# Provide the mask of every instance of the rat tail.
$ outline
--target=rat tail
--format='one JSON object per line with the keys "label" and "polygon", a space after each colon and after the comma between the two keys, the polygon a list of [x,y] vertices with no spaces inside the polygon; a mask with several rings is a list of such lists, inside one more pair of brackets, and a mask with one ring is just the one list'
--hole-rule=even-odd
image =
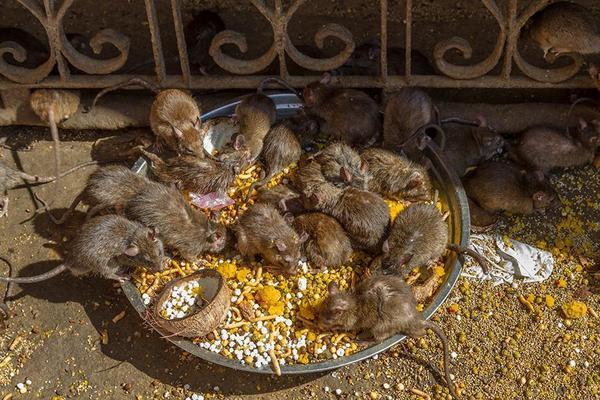
{"label": "rat tail", "polygon": [[147,158],[150,160],[153,165],[160,165],[164,164],[164,161],[157,155],[142,148],[140,148],[140,152]]}
{"label": "rat tail", "polygon": [[84,191],[78,194],[71,204],[68,210],[64,212],[60,218],[56,218],[51,212],[45,200],[42,199],[38,194],[34,192],[34,196],[36,200],[37,200],[42,204],[42,208],[35,211],[38,213],[45,210],[48,216],[53,223],[57,225],[62,225],[68,218],[73,212],[79,203],[80,203],[84,196]]}
{"label": "rat tail", "polygon": [[407,145],[411,141],[416,138],[419,138],[418,148],[422,151],[425,147],[425,142],[422,142],[420,137],[425,136],[428,129],[434,129],[440,136],[440,143],[439,145],[441,150],[445,150],[446,141],[446,137],[445,133],[443,129],[439,124],[435,123],[429,123],[424,125],[417,129],[402,142],[399,147],[403,147]]}
{"label": "rat tail", "polygon": [[300,99],[302,100],[302,94],[292,87],[289,83],[282,79],[274,77],[270,77],[265,79],[261,81],[257,89],[257,93],[262,94],[264,94],[264,86],[268,83],[276,83],[288,89],[289,90]]}
{"label": "rat tail", "polygon": [[456,252],[460,254],[464,254],[468,255],[474,259],[481,267],[485,274],[489,274],[490,270],[489,264],[485,257],[476,251],[467,247],[463,247],[455,244],[448,244],[447,247],[450,250]]}
{"label": "rat tail", "polygon": [[63,263],[47,272],[39,275],[28,277],[9,278],[5,277],[0,277],[0,281],[10,282],[22,284],[25,283],[36,283],[44,281],[56,276],[60,274],[68,269],[67,264]]}
{"label": "rat tail", "polygon": [[[31,175],[21,171],[16,171],[20,178],[26,182],[30,184],[40,184],[49,183],[54,181],[58,178],[55,176],[41,177],[39,176]],[[100,163],[97,161],[89,161],[77,165],[62,173],[58,176],[61,178],[79,170],[85,167],[93,165],[97,165]]]}
{"label": "rat tail", "polygon": [[132,85],[136,85],[141,86],[151,91],[156,95],[160,92],[160,89],[155,85],[143,79],[135,77],[128,80],[114,85],[106,88],[99,92],[94,99],[91,108],[95,107],[98,100],[106,94],[124,87]]}
{"label": "rat tail", "polygon": [[454,384],[450,378],[450,374],[449,367],[450,360],[448,346],[448,341],[446,336],[444,332],[434,323],[425,319],[424,324],[425,328],[431,329],[439,338],[443,344],[444,360],[444,369],[445,377],[451,396],[455,399],[459,399],[459,398],[455,390]]}

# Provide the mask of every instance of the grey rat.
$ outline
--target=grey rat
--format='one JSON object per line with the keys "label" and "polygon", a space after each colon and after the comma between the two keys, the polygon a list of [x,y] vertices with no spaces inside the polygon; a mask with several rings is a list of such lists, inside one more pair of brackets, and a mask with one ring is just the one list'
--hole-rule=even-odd
{"label": "grey rat", "polygon": [[240,216],[234,228],[237,240],[237,248],[241,255],[248,258],[260,254],[264,259],[264,264],[269,268],[275,269],[287,274],[292,274],[296,273],[301,254],[301,244],[306,240],[307,235],[298,235],[274,206],[267,204],[254,204]]}
{"label": "grey rat", "polygon": [[432,191],[432,187],[430,179],[426,169],[421,165],[393,152],[378,148],[371,148],[366,150],[361,154],[361,158],[366,162],[371,178],[369,181],[368,189],[385,197],[397,200],[427,200],[431,199]]}
{"label": "grey rat", "polygon": [[226,232],[224,226],[210,220],[202,211],[192,208],[178,189],[153,182],[137,193],[127,202],[124,208],[124,215],[128,218],[139,222],[147,226],[155,227],[160,231],[159,235],[166,247],[175,250],[186,260],[193,261],[205,252],[219,253],[225,246]]}
{"label": "grey rat", "polygon": [[55,181],[55,195],[57,194],[58,188],[58,182],[60,175],[60,143],[57,125],[67,119],[77,111],[80,103],[80,96],[78,92],[73,91],[49,89],[38,89],[32,93],[29,100],[31,108],[40,119],[49,125],[52,139],[54,143],[54,173],[57,178]]}
{"label": "grey rat", "polygon": [[140,266],[155,272],[162,271],[164,262],[164,254],[162,242],[158,237],[156,229],[146,227],[136,222],[130,221],[123,217],[114,215],[96,217],[84,223],[76,237],[69,242],[69,250],[62,264],[45,273],[30,277],[8,278],[0,277],[0,281],[5,281],[19,283],[35,283],[47,280],[67,270],[76,276],[92,274],[121,282],[130,279],[126,274],[126,269]]}
{"label": "grey rat", "polygon": [[142,154],[151,161],[151,170],[158,180],[164,183],[176,185],[180,190],[196,193],[200,195],[215,192],[224,193],[232,184],[243,166],[247,165],[250,153],[244,142],[244,137],[239,134],[234,141],[233,147],[213,158],[201,158],[189,155],[168,158],[164,160],[152,153],[142,150]]}
{"label": "grey rat", "polygon": [[322,173],[325,179],[339,187],[352,186],[364,190],[368,188],[371,177],[367,162],[359,156],[359,153],[347,144],[342,142],[337,142],[328,146],[313,156],[314,160],[320,164]]}
{"label": "grey rat", "polygon": [[600,145],[600,120],[593,120],[589,125],[585,120],[579,119],[579,125],[571,135],[555,128],[539,126],[530,128],[520,135],[518,145],[510,147],[510,152],[514,159],[532,168],[547,172],[557,168],[581,166],[592,163],[594,159],[596,151]]}
{"label": "grey rat", "polygon": [[151,83],[140,78],[134,78],[107,88],[98,93],[93,101],[92,109],[100,98],[109,92],[131,85],[140,85],[152,91],[156,95],[150,110],[150,126],[155,136],[155,146],[159,149],[165,147],[181,155],[193,155],[202,158],[206,153],[203,144],[203,134],[201,130],[201,110],[192,96],[186,92],[178,89],[169,89],[161,90]]}
{"label": "grey rat", "polygon": [[379,108],[376,102],[364,92],[355,89],[335,88],[330,85],[331,79],[331,74],[324,74],[321,80],[308,84],[303,91],[303,103],[305,112],[310,116],[318,117],[322,132],[330,134],[336,138],[353,146],[365,147],[370,145],[376,141],[380,133],[380,119]]}
{"label": "grey rat", "polygon": [[488,265],[481,255],[470,249],[448,243],[448,228],[442,215],[434,205],[427,203],[415,203],[410,205],[398,215],[391,227],[389,235],[382,247],[383,255],[381,262],[382,271],[387,274],[397,274],[403,277],[407,276],[414,267],[427,266],[441,257],[446,249],[470,255],[480,264],[484,271],[489,271]]}
{"label": "grey rat", "polygon": [[355,248],[372,252],[376,252],[380,249],[390,223],[390,215],[388,206],[380,196],[374,193],[357,189],[353,187],[339,188],[328,182],[322,182],[303,193],[306,208],[320,211],[337,219],[348,234]]}
{"label": "grey rat", "polygon": [[406,87],[391,95],[387,101],[384,111],[383,134],[384,147],[397,152],[403,152],[411,159],[425,165],[428,164],[421,152],[430,139],[427,135],[427,129],[435,129],[441,136],[441,149],[445,147],[445,138],[443,130],[437,125],[438,113],[436,108],[428,94],[419,88]]}
{"label": "grey rat", "polygon": [[299,193],[287,185],[280,184],[272,188],[263,187],[259,189],[255,199],[255,203],[271,204],[277,208],[283,213],[291,212],[293,214],[298,214],[305,211]]}
{"label": "grey rat", "polygon": [[502,136],[489,127],[484,122],[479,126],[475,127],[471,126],[459,126],[445,127],[446,143],[443,153],[449,167],[453,169],[459,177],[464,176],[469,168],[502,153],[505,145],[505,142]]}
{"label": "grey rat", "polygon": [[138,192],[142,191],[153,184],[149,179],[123,166],[115,166],[102,167],[95,171],[90,175],[84,188],[80,194],[75,198],[67,211],[58,220],[50,213],[48,214],[52,221],[57,224],[63,224],[75,209],[80,201],[89,206],[86,218],[88,220],[97,213],[102,210],[112,209],[113,212],[121,213],[126,205]]}
{"label": "grey rat", "polygon": [[538,12],[529,20],[528,24],[524,30],[524,34],[535,41],[543,51],[546,59],[552,62],[560,55],[568,53],[577,53],[583,55],[592,54],[600,52],[600,30],[591,10],[576,3],[572,2],[561,1],[550,4]]}
{"label": "grey rat", "polygon": [[417,312],[417,304],[413,293],[410,287],[401,277],[390,275],[386,276],[378,274],[374,274],[359,283],[354,291],[350,293],[340,292],[336,283],[332,282],[328,289],[329,294],[320,306],[318,317],[319,326],[328,331],[336,330],[349,331],[357,331],[371,335],[375,341],[380,342],[396,334],[403,334],[413,338],[425,337],[427,329],[431,329],[440,339],[443,345],[445,378],[451,394],[454,398],[458,398],[453,384],[450,378],[448,340],[442,329],[432,322],[425,319],[422,313]]}
{"label": "grey rat", "polygon": [[468,196],[479,206],[487,212],[496,213],[504,211],[516,214],[530,214],[534,212],[543,212],[548,208],[559,206],[558,195],[541,171],[528,171],[516,165],[495,161],[487,161],[480,165],[463,179],[463,185]]}
{"label": "grey rat", "polygon": [[303,247],[307,258],[313,267],[320,269],[328,267],[343,265],[349,258],[352,254],[352,249],[351,242],[343,228],[337,220],[325,214],[318,212],[310,212],[294,217],[293,226],[299,234],[306,233],[308,238]]}

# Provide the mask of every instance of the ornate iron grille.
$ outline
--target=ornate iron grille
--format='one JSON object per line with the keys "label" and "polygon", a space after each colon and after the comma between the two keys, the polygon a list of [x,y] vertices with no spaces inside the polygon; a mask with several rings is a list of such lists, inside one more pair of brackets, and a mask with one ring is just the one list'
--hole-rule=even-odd
{"label": "ornate iron grille", "polygon": [[[433,49],[433,61],[439,75],[421,75],[412,73],[411,67],[413,0],[402,0],[405,11],[405,75],[388,75],[388,0],[379,0],[380,72],[378,76],[339,76],[339,84],[354,87],[392,89],[408,85],[441,88],[589,88],[594,86],[587,76],[577,75],[583,64],[581,57],[572,54],[566,66],[542,68],[532,65],[522,57],[517,46],[522,28],[537,11],[549,4],[551,0],[535,0],[518,13],[518,0],[508,0],[501,8],[495,0],[480,0],[498,24],[499,33],[492,51],[484,60],[471,65],[455,64],[447,60],[448,52],[454,49],[465,60],[469,60],[473,52],[471,44],[464,38],[455,36],[438,42]],[[356,46],[353,35],[349,29],[339,24],[331,23],[322,26],[315,35],[316,45],[322,46],[326,38],[336,38],[344,44],[338,55],[328,58],[314,58],[302,53],[293,43],[287,31],[289,22],[297,11],[308,0],[295,0],[286,8],[281,0],[275,0],[272,9],[262,0],[248,0],[272,26],[273,43],[265,53],[252,60],[237,59],[223,52],[221,48],[227,44],[236,46],[243,54],[247,51],[247,37],[234,30],[221,31],[213,40],[210,51],[213,61],[232,75],[197,76],[191,74],[183,29],[181,0],[170,0],[179,57],[180,74],[167,74],[155,0],[144,0],[155,68],[155,75],[134,75],[155,82],[160,86],[194,89],[234,89],[253,88],[267,76],[258,74],[275,60],[279,61],[279,76],[298,88],[313,80],[315,76],[293,76],[288,72],[286,55],[299,66],[318,74],[339,67],[350,57]],[[102,29],[90,39],[90,45],[98,54],[103,46],[109,44],[115,47],[119,54],[111,59],[99,59],[80,53],[68,40],[63,27],[63,18],[75,0],[6,0],[18,2],[41,23],[48,37],[50,56],[43,64],[31,69],[8,63],[4,55],[8,53],[21,62],[26,59],[27,50],[13,42],[0,43],[0,89],[19,87],[103,88],[121,82],[134,76],[117,72],[128,62],[131,39],[114,29]],[[80,69],[84,74],[71,75],[68,64]],[[50,75],[56,67],[59,75]]]}

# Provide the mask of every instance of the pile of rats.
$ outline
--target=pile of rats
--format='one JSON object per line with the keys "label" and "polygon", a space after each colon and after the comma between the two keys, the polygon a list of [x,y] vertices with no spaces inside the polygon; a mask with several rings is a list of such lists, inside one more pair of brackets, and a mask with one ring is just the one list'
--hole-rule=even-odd
{"label": "pile of rats", "polygon": [[[106,93],[131,84],[141,85],[156,93],[148,119],[156,140],[150,149],[140,148],[150,167],[152,180],[121,166],[103,166],[93,173],[66,213],[58,218],[46,207],[47,214],[56,224],[63,224],[81,202],[88,206],[86,217],[62,264],[48,272],[34,277],[0,278],[3,282],[36,283],[68,271],[75,275],[94,274],[124,283],[135,266],[161,272],[171,254],[192,262],[207,253],[220,254],[232,251],[249,261],[258,256],[270,271],[288,276],[297,273],[303,259],[316,271],[345,264],[356,250],[374,258],[369,273],[346,293],[334,282],[329,285],[329,295],[322,303],[316,320],[323,331],[358,331],[365,340],[379,342],[399,333],[418,338],[431,329],[443,342],[446,379],[452,396],[458,398],[450,378],[447,340],[442,330],[417,312],[415,290],[406,281],[415,268],[433,266],[448,251],[469,254],[488,272],[486,260],[475,252],[450,243],[444,214],[439,210],[429,171],[433,167],[423,151],[428,147],[438,148],[448,169],[460,177],[468,196],[473,228],[487,229],[495,225],[500,213],[523,214],[542,212],[559,204],[558,195],[547,178],[556,169],[591,164],[600,143],[600,119],[583,120],[566,131],[547,126],[531,126],[511,141],[486,123],[484,115],[473,122],[454,117],[441,119],[436,105],[425,91],[409,86],[389,95],[382,106],[365,92],[335,85],[335,75],[362,68],[365,75],[377,70],[378,45],[359,46],[345,67],[324,75],[298,92],[282,79],[268,77],[255,92],[242,98],[231,119],[237,133],[214,153],[204,147],[206,132],[200,107],[189,92],[177,89],[161,89],[137,77],[99,92],[94,104]],[[31,95],[31,108],[50,126],[55,150],[55,177],[36,177],[14,170],[0,162],[0,215],[7,212],[6,191],[25,181],[36,184],[55,181],[81,165],[61,174],[57,125],[75,112],[80,104],[78,92],[40,89]],[[229,227],[217,218],[219,208],[232,202],[227,193],[241,173],[258,165],[263,175],[248,190],[244,201],[248,206]],[[265,92],[266,84],[279,83],[297,95],[303,105],[296,116],[278,120],[275,103]],[[537,15],[528,32],[548,54],[559,55],[567,50],[543,35],[555,7],[571,7],[560,2],[546,8],[547,19]],[[402,201],[406,208],[393,220],[386,200]],[[292,165],[297,167],[280,184],[270,185],[271,179]],[[212,23],[213,35],[225,27]],[[195,62],[202,66],[207,61],[199,56]]]}

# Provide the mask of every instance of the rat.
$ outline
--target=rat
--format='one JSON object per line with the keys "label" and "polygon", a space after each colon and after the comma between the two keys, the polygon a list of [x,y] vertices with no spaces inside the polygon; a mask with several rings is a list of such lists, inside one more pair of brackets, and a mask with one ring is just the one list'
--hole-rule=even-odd
{"label": "rat", "polygon": [[367,165],[371,178],[369,181],[368,190],[375,192],[382,196],[396,200],[405,200],[414,201],[431,199],[432,187],[430,179],[426,169],[421,165],[393,152],[379,148],[371,148],[364,151],[361,156]]}
{"label": "rat", "polygon": [[416,203],[410,205],[398,215],[391,227],[389,236],[383,244],[382,248],[383,256],[381,262],[383,272],[387,274],[398,274],[403,277],[407,276],[413,268],[428,265],[441,257],[446,249],[467,254],[475,259],[481,266],[485,272],[489,271],[488,264],[480,254],[471,249],[448,243],[448,228],[441,214],[433,204],[425,203]]}
{"label": "rat", "polygon": [[570,53],[577,53],[581,55],[594,54],[600,52],[600,30],[591,10],[578,4],[571,2],[560,1],[551,4],[538,12],[528,21],[528,25],[524,30],[524,34],[533,40],[543,50],[545,59],[551,62],[563,54]]}
{"label": "rat", "polygon": [[389,227],[390,219],[389,208],[383,199],[377,194],[352,187],[340,188],[326,181],[322,181],[303,193],[304,206],[308,209],[313,209],[335,217],[346,231],[352,242],[354,248],[374,252],[379,250]]}
{"label": "rat", "polygon": [[178,157],[174,157],[164,160],[154,154],[142,149],[141,153],[151,161],[151,170],[159,181],[168,184],[175,184],[178,189],[202,195],[214,192],[223,193],[232,185],[237,175],[247,163],[251,153],[245,144],[244,135],[237,135],[233,144],[232,149],[228,149],[215,157],[207,158],[199,158],[195,156],[186,155]]}
{"label": "rat", "polygon": [[130,278],[126,275],[126,269],[141,266],[153,272],[162,271],[165,258],[161,240],[156,236],[159,232],[153,228],[149,228],[120,216],[112,215],[95,217],[83,224],[77,236],[69,242],[69,250],[62,264],[47,272],[36,276],[13,278],[0,277],[0,281],[20,283],[35,283],[47,280],[67,270],[75,276],[94,274],[109,279],[124,282]]}
{"label": "rat", "polygon": [[505,143],[503,137],[487,126],[482,119],[482,124],[476,127],[470,126],[463,126],[445,127],[446,140],[446,145],[443,150],[443,154],[449,167],[455,171],[459,177],[463,177],[466,173],[468,168],[472,167],[497,155],[502,153]]}
{"label": "rat", "polygon": [[234,228],[237,240],[237,248],[241,255],[248,258],[260,254],[264,259],[264,263],[268,268],[288,274],[296,273],[301,255],[300,251],[302,243],[309,237],[305,234],[298,235],[274,206],[267,204],[254,204],[239,218]]}
{"label": "rat", "polygon": [[202,157],[207,154],[203,144],[203,135],[201,129],[201,110],[192,96],[186,92],[178,89],[167,89],[161,90],[151,83],[140,78],[133,78],[126,81],[104,89],[97,94],[92,105],[92,109],[101,97],[110,92],[131,85],[140,85],[153,92],[156,96],[152,104],[150,112],[150,126],[155,136],[155,147],[160,150],[164,147],[175,152],[180,155],[193,155],[197,157]]}
{"label": "rat", "polygon": [[484,210],[469,198],[468,199],[469,210],[471,225],[471,231],[477,233],[485,232],[495,227],[498,221],[497,215],[488,212]]}
{"label": "rat", "polygon": [[[378,39],[375,39],[361,45],[356,48],[345,64],[333,71],[334,74],[345,75],[379,75],[381,71],[380,61],[381,57],[381,47]],[[406,50],[401,47],[387,47],[388,71],[388,75],[405,75],[406,59]],[[411,49],[411,59],[412,63],[411,70],[412,74],[427,75],[434,75],[435,71],[427,57],[422,53],[415,49]]]}
{"label": "rat", "polygon": [[86,220],[88,220],[100,211],[110,209],[117,213],[122,213],[125,206],[138,192],[145,190],[153,183],[147,178],[123,166],[114,165],[100,168],[91,174],[82,192],[74,199],[69,208],[61,217],[57,219],[50,213],[48,213],[51,220],[57,224],[63,224],[73,212],[79,203],[82,202],[89,206],[86,216]]}
{"label": "rat", "polygon": [[239,122],[239,134],[243,135],[247,145],[250,150],[250,157],[247,163],[251,164],[258,158],[263,148],[263,142],[270,130],[276,119],[277,114],[275,104],[272,99],[264,94],[264,84],[274,79],[272,79],[262,81],[257,90],[257,93],[246,96],[236,107],[234,118]]}
{"label": "rat", "polygon": [[30,105],[35,114],[43,121],[49,125],[52,139],[54,143],[54,172],[57,179],[54,181],[55,185],[55,194],[57,195],[60,172],[60,143],[57,126],[58,124],[67,119],[77,111],[80,103],[80,97],[79,92],[51,89],[38,89],[31,94],[30,99]]}
{"label": "rat", "polygon": [[318,212],[310,212],[295,217],[293,223],[293,228],[300,234],[305,233],[309,236],[303,246],[304,252],[312,266],[318,269],[342,265],[348,260],[352,253],[352,249],[351,242],[343,228],[337,220],[325,214]]}
{"label": "rat", "polygon": [[429,95],[419,88],[406,87],[391,95],[385,106],[383,128],[383,143],[385,148],[398,152],[404,152],[409,158],[427,166],[431,165],[421,152],[425,147],[430,138],[427,133],[427,129],[435,129],[440,135],[442,151],[445,146],[445,136],[443,130],[436,124],[438,112]]}
{"label": "rat", "polygon": [[278,208],[280,212],[285,213],[290,212],[293,214],[298,214],[305,211],[304,207],[300,198],[300,194],[287,185],[280,184],[272,188],[263,187],[259,189],[254,203],[259,203],[270,204]]}
{"label": "rat", "polygon": [[510,147],[510,153],[514,160],[524,164],[533,169],[537,169],[546,173],[554,169],[558,168],[582,166],[593,162],[596,151],[600,145],[600,120],[593,120],[589,125],[584,119],[579,119],[579,126],[571,133],[566,133],[554,128],[541,126],[529,128],[519,136],[519,144]]}
{"label": "rat", "polygon": [[309,84],[303,89],[303,104],[305,112],[310,116],[318,118],[322,132],[330,134],[334,137],[353,146],[366,147],[374,143],[380,135],[380,121],[379,108],[376,102],[364,92],[355,89],[335,88],[331,86],[331,74],[325,73],[320,80]]}
{"label": "rat", "polygon": [[403,334],[413,338],[425,337],[427,329],[431,329],[440,339],[443,345],[445,376],[451,395],[458,400],[454,385],[450,379],[448,341],[443,331],[434,323],[425,319],[422,313],[417,312],[417,304],[410,286],[399,276],[375,274],[359,283],[354,291],[350,293],[341,292],[335,282],[331,282],[328,287],[328,295],[320,307],[318,315],[318,324],[325,330],[359,331],[364,335],[370,335],[375,341],[380,342],[396,334]]}
{"label": "rat", "polygon": [[342,142],[338,142],[330,145],[313,156],[314,160],[320,164],[322,173],[325,179],[330,182],[339,187],[352,186],[363,190],[367,190],[371,176],[369,171],[367,162],[359,156],[359,153],[347,144]]}
{"label": "rat", "polygon": [[262,148],[259,159],[264,166],[263,173],[260,180],[252,184],[248,191],[247,199],[251,196],[254,190],[258,187],[262,187],[271,180],[274,176],[293,163],[297,163],[302,154],[302,150],[300,142],[294,130],[293,122],[289,119],[285,119],[274,124],[264,138]]}
{"label": "rat", "polygon": [[[223,19],[216,12],[209,10],[194,10],[192,19],[184,26],[184,35],[187,51],[189,64],[193,73],[197,71],[202,75],[207,76],[213,71],[216,65],[209,53],[211,43],[216,34],[226,29]],[[127,69],[126,73],[130,74],[146,66],[154,64],[154,58],[149,58],[142,62]],[[171,57],[167,57],[164,61],[170,65],[176,63],[179,68],[179,55]]]}
{"label": "rat", "polygon": [[156,227],[160,231],[159,236],[166,247],[175,250],[185,259],[189,261],[195,260],[206,251],[216,253],[222,251],[225,246],[225,240],[226,234],[224,226],[209,220],[205,213],[191,207],[179,190],[159,183],[152,182],[127,202],[124,208],[124,215],[128,218],[148,226]]}
{"label": "rat", "polygon": [[548,208],[554,208],[560,204],[557,194],[541,171],[527,171],[514,164],[509,164],[496,161],[488,161],[481,164],[463,179],[463,183],[467,196],[473,200],[476,204],[486,211],[493,213],[505,211],[515,214],[530,214],[534,212],[543,212]]}

